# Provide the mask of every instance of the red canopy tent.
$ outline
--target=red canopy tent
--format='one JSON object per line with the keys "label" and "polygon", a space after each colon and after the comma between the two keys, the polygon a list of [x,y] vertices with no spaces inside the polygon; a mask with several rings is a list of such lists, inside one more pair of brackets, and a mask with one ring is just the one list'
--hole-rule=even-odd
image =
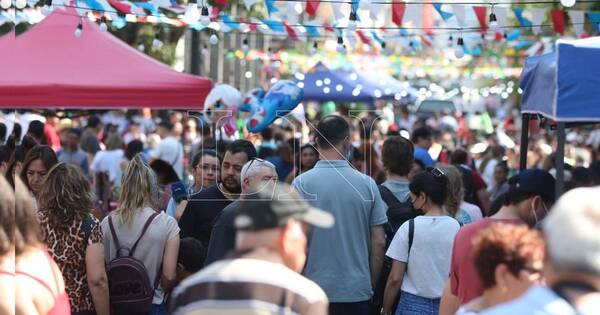
{"label": "red canopy tent", "polygon": [[208,79],[178,72],[144,54],[139,52],[108,32],[102,32],[96,24],[83,17],[82,35],[78,39],[74,34],[80,19],[75,10],[67,10],[57,9],[32,29],[15,38],[14,33],[0,37],[0,59],[2,63],[0,81],[0,106],[24,108],[68,107],[75,108],[107,108],[130,107],[174,108],[189,109],[202,107],[205,99],[212,87],[212,82]]}

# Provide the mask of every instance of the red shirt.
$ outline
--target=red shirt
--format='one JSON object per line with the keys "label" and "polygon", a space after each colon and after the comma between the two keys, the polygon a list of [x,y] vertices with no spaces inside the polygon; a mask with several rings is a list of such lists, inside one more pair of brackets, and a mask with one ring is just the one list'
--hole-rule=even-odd
{"label": "red shirt", "polygon": [[483,287],[471,258],[472,250],[472,240],[481,230],[486,228],[493,223],[498,222],[517,224],[524,224],[524,222],[517,220],[504,220],[485,218],[476,222],[463,226],[456,235],[453,246],[450,273],[451,288],[452,294],[458,297],[461,305],[467,303],[473,299],[480,296],[483,292]]}
{"label": "red shirt", "polygon": [[56,131],[55,132],[55,128],[47,123],[46,123],[44,127],[44,133],[47,140],[49,146],[56,152],[57,152],[61,149],[61,145],[60,138]]}

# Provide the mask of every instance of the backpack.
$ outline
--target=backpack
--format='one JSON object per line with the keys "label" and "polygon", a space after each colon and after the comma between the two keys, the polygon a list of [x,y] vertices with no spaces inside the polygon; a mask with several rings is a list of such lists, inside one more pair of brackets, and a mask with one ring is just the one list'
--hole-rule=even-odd
{"label": "backpack", "polygon": [[[387,204],[388,208],[387,212],[388,222],[384,225],[384,229],[386,238],[386,245],[385,249],[387,250],[395,234],[399,228],[404,222],[409,221],[409,256],[412,245],[414,236],[414,218],[422,213],[414,208],[410,199],[404,202],[399,201],[387,187],[379,185],[379,190],[383,200]],[[377,285],[374,289],[373,301],[372,305],[371,314],[378,314],[382,306],[385,287],[393,262],[391,258],[385,256],[379,279]],[[399,299],[395,299],[395,302],[392,311],[394,314]],[[408,269],[408,264],[406,268]]]}
{"label": "backpack", "polygon": [[[110,304],[117,313],[137,313],[141,312],[148,313],[151,309],[154,293],[158,286],[160,278],[160,273],[157,275],[153,286],[151,285],[148,274],[143,262],[133,256],[139,242],[144,235],[149,226],[158,213],[153,213],[147,220],[138,238],[131,249],[121,246],[120,244],[113,225],[112,216],[109,216],[108,221],[112,237],[117,249],[117,256],[107,264],[107,274],[109,285]],[[127,250],[128,255],[121,255],[123,249]]]}

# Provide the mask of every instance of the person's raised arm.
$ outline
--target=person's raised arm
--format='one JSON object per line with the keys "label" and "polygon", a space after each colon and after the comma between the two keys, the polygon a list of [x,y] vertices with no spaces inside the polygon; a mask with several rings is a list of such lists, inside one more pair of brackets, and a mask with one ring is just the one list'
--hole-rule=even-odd
{"label": "person's raised arm", "polygon": [[375,288],[377,284],[383,264],[385,249],[386,242],[385,237],[385,233],[382,225],[371,226],[371,241],[370,262],[370,266],[372,287]]}
{"label": "person's raised arm", "polygon": [[95,243],[87,246],[85,257],[87,280],[89,288],[97,315],[110,315],[110,310],[109,297],[108,282],[105,267],[104,247],[102,243]]}
{"label": "person's raised arm", "polygon": [[390,315],[394,312],[393,307],[396,302],[398,298],[407,264],[394,259],[390,273],[387,280],[384,293],[383,304],[381,314]]}

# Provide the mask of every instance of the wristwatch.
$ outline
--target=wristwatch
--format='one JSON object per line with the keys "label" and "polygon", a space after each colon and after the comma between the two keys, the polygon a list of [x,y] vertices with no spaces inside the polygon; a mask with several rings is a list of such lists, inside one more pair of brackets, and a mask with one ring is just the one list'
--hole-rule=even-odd
{"label": "wristwatch", "polygon": [[392,315],[392,312],[391,311],[387,311],[382,308],[380,312],[380,315]]}

